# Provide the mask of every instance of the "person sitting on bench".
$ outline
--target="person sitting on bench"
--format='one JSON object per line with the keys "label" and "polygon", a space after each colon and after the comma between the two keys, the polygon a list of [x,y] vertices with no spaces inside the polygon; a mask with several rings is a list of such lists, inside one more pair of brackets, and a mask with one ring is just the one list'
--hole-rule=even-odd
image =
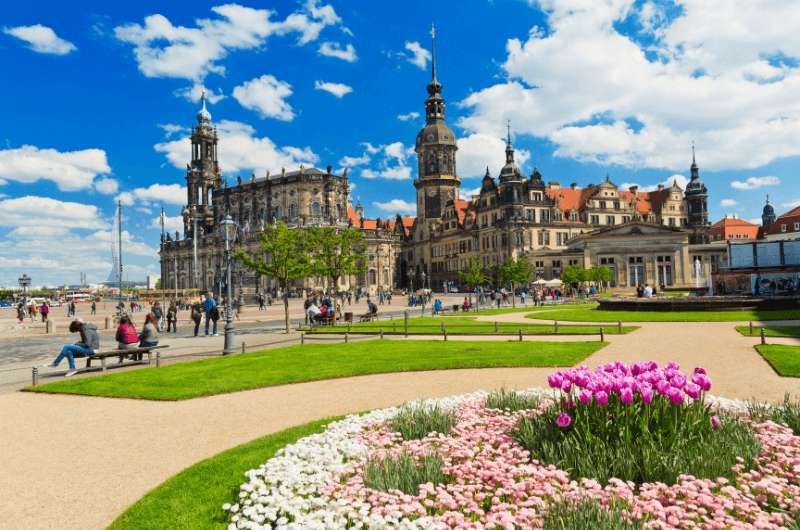
{"label": "person sitting on bench", "polygon": [[128,315],[123,315],[120,319],[115,338],[117,342],[117,350],[139,349],[139,337],[135,327]]}
{"label": "person sitting on bench", "polygon": [[378,311],[378,308],[376,304],[369,299],[367,300],[368,314],[369,316],[373,316],[377,315]]}
{"label": "person sitting on bench", "polygon": [[[158,327],[156,315],[151,312],[146,315],[143,329],[143,333],[139,337],[140,341],[139,346],[141,348],[154,347],[158,345],[159,338],[158,333]],[[143,353],[134,354],[134,360],[142,360],[143,356]]]}
{"label": "person sitting on bench", "polygon": [[308,319],[309,323],[313,324],[318,318],[321,313],[319,307],[312,301],[309,306],[307,310]]}
{"label": "person sitting on bench", "polygon": [[91,356],[98,352],[100,345],[100,341],[96,326],[92,324],[84,322],[78,319],[71,322],[69,328],[70,333],[79,333],[81,340],[77,343],[64,345],[59,355],[55,358],[53,362],[44,367],[56,368],[65,357],[68,359],[70,370],[66,375],[68,378],[76,373],[74,358],[76,355],[81,356]]}

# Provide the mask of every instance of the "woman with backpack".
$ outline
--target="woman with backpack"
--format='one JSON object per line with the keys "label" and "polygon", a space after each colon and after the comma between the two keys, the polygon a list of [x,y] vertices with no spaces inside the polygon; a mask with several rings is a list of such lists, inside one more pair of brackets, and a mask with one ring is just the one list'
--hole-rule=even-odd
{"label": "woman with backpack", "polygon": [[194,336],[197,337],[199,332],[200,325],[202,320],[202,314],[201,307],[199,303],[194,303],[191,308],[191,318],[194,323]]}

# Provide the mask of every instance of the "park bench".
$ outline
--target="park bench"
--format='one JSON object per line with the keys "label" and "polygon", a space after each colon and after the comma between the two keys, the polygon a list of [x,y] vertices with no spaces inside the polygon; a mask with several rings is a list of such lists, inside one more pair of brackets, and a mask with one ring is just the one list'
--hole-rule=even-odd
{"label": "park bench", "polygon": [[370,322],[374,320],[377,320],[377,313],[366,313],[364,314],[359,316],[359,321],[362,322]]}
{"label": "park bench", "polygon": [[112,350],[104,352],[99,352],[93,355],[86,356],[86,368],[90,368],[93,361],[99,360],[101,364],[101,370],[106,372],[106,359],[110,357],[118,357],[120,365],[125,358],[140,354],[146,354],[148,364],[150,364],[152,352],[159,349],[167,348],[167,345],[157,345],[159,346],[147,347],[140,347],[135,349],[117,350]]}
{"label": "park bench", "polygon": [[327,313],[323,316],[315,319],[309,322],[311,327],[334,326],[336,318],[335,314],[331,313]]}

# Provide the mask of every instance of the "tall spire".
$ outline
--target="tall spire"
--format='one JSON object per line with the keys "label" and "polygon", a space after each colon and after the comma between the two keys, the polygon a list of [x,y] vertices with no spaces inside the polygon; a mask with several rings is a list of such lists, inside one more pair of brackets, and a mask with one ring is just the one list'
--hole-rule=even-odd
{"label": "tall spire", "polygon": [[432,41],[431,51],[432,61],[432,83],[437,83],[436,68],[435,40],[436,32],[433,22],[431,26],[430,34]]}
{"label": "tall spire", "polygon": [[511,137],[510,118],[507,122],[507,140],[505,152],[506,154],[506,165],[514,165],[514,150],[511,141]]}
{"label": "tall spire", "polygon": [[692,164],[690,169],[691,171],[691,180],[699,180],[699,168],[696,162],[695,149],[695,144],[693,140],[691,145],[692,149]]}
{"label": "tall spire", "polygon": [[201,108],[197,115],[197,120],[199,125],[211,125],[211,115],[208,111],[206,107],[206,93],[203,89],[201,96]]}

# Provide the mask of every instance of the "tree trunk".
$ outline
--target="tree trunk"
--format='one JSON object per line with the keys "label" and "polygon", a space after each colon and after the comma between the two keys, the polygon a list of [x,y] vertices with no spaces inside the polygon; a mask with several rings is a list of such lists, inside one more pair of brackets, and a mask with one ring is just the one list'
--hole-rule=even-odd
{"label": "tree trunk", "polygon": [[290,328],[289,321],[289,306],[288,289],[288,285],[284,285],[283,288],[284,310],[285,316],[285,333],[289,333]]}
{"label": "tree trunk", "polygon": [[515,308],[515,285],[513,281],[511,283],[512,304],[512,308]]}

